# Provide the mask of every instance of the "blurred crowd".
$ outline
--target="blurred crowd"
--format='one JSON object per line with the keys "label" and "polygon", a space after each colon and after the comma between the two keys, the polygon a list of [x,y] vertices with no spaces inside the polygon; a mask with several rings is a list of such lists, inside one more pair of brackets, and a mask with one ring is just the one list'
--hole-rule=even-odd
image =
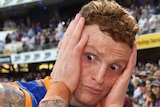
{"label": "blurred crowd", "polygon": [[[126,99],[124,105],[124,107],[160,107],[160,64],[156,63],[144,63],[138,62],[135,68],[131,77],[131,80],[128,86],[128,89],[126,95]],[[44,70],[46,71],[34,72],[18,72],[18,74],[17,76],[17,72],[10,72],[10,75],[6,74],[1,74],[0,81],[1,82],[12,82],[17,80],[20,81],[24,81],[22,82],[28,81],[42,79],[47,76],[49,76],[51,71],[48,71]]]}
{"label": "blurred crowd", "polygon": [[141,34],[153,33],[157,31],[157,26],[158,28],[157,24],[158,26],[159,20],[160,20],[158,16],[160,12],[159,9],[160,11],[159,7],[158,7],[148,4],[149,5],[145,5],[143,6],[137,7],[133,5],[132,4],[131,8],[128,8],[128,10],[130,13],[131,14],[134,16],[140,26],[141,26],[142,30],[142,31],[138,33]]}
{"label": "blurred crowd", "polygon": [[[10,30],[14,30],[14,32],[10,33],[8,33],[5,39],[5,41],[0,41],[0,54],[4,54],[13,53],[13,51],[6,49],[5,50],[5,45],[8,44],[17,42],[21,42],[22,43],[22,47],[17,47],[19,48],[14,49],[14,52],[24,52],[31,51],[39,49],[48,49],[54,47],[52,46],[57,46],[57,45],[59,41],[62,37],[68,25],[72,18],[68,17],[64,19],[66,20],[62,20],[62,18],[58,18],[54,16],[50,18],[48,27],[43,28],[40,22],[33,23],[29,26],[27,25],[21,20],[16,21],[11,19],[6,19],[4,22],[3,31]],[[160,24],[160,15],[159,17],[160,10],[158,6],[157,7],[149,4],[147,5],[137,7],[139,6],[130,5],[132,6],[130,8],[126,8],[129,12],[131,14],[135,17],[138,23],[142,28],[138,35],[146,34],[149,33],[153,33],[159,31],[160,27],[157,25]]]}
{"label": "blurred crowd", "polygon": [[42,79],[50,74],[51,71],[49,71],[43,70],[45,71],[37,72],[17,72],[19,73],[15,72],[11,72],[7,74],[5,73],[1,73],[0,76],[1,74],[0,78],[0,82],[8,82],[19,81],[26,82],[34,80]]}
{"label": "blurred crowd", "polygon": [[135,69],[132,75],[130,83],[128,87],[127,96],[128,96],[133,107],[160,107],[160,66],[159,64],[151,63],[146,63],[144,64],[139,62],[135,68]]}
{"label": "blurred crowd", "polygon": [[[13,30],[13,32],[12,33],[8,33],[5,38],[5,41],[0,41],[0,53],[3,54],[8,54],[8,51],[10,51],[9,54],[10,54],[14,52],[11,50],[5,49],[5,45],[11,44],[13,45],[20,42],[22,46],[21,47],[19,46],[14,49],[15,54],[16,53],[32,51],[36,50],[40,50],[49,49],[57,46],[58,43],[62,37],[65,31],[68,24],[68,22],[56,19],[57,18],[53,17],[49,20],[49,24],[47,28],[42,28],[41,24],[40,22],[34,23],[30,26],[29,27],[27,26],[22,22],[17,25],[16,24],[13,20],[7,20],[4,22],[4,26],[3,30]],[[69,21],[69,18],[68,19]]]}
{"label": "blurred crowd", "polygon": [[[22,48],[20,49],[16,49],[16,52],[22,52],[33,51],[39,49],[43,50],[44,49],[49,49],[57,46],[58,43],[61,39],[68,25],[72,18],[69,18],[66,20],[57,19],[56,17],[52,17],[49,21],[49,24],[47,28],[42,27],[40,22],[34,23],[33,22],[31,26],[24,25],[26,24],[22,21],[17,22],[11,19],[7,19],[4,23],[3,30],[14,30],[14,32],[12,33],[8,33],[5,39],[5,41],[0,41],[0,54],[4,54],[7,50],[4,49],[5,45],[8,44],[17,42],[21,42],[22,44]],[[128,86],[128,91],[127,89],[126,98],[129,100],[126,100],[124,107],[160,107],[160,64],[156,63],[144,63],[138,62],[132,75],[130,83]],[[132,5],[130,8],[126,8],[136,19],[138,23],[142,28],[138,35],[156,32],[160,30],[157,28],[157,24],[160,23],[160,20],[158,16],[156,16],[160,14],[160,8],[149,4],[150,5],[140,6],[136,6]],[[9,77],[5,74],[0,77],[0,81],[3,82],[9,82],[17,80],[22,81],[30,81],[32,80],[44,78],[45,76],[49,75],[50,72],[44,72],[32,73],[29,72],[25,73],[19,73],[19,76],[11,76]]]}

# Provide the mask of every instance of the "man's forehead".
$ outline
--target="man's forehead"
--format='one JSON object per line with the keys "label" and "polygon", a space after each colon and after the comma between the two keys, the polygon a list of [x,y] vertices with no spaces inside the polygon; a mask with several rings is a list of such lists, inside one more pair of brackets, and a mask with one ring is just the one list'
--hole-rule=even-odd
{"label": "man's forehead", "polygon": [[[94,47],[94,48],[98,47],[97,48],[102,50],[102,51],[106,49],[106,48],[110,50],[116,50],[122,52],[122,50],[126,49],[123,52],[128,51],[128,54],[131,49],[127,44],[118,42],[113,40],[110,34],[106,32],[104,33],[99,29],[98,25],[87,25],[86,27],[85,25],[84,32],[83,32],[85,36],[86,33],[89,37],[87,44],[87,46]],[[123,49],[120,49],[121,48]]]}

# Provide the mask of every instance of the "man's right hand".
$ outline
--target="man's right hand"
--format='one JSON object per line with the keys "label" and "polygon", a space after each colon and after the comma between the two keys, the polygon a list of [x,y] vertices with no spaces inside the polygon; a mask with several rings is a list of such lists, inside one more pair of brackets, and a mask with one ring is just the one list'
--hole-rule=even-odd
{"label": "man's right hand", "polygon": [[74,92],[77,86],[79,81],[80,71],[81,70],[80,65],[80,60],[82,52],[86,44],[88,39],[88,35],[83,35],[82,37],[82,32],[84,27],[85,21],[85,19],[79,14],[77,14],[75,18],[70,24],[67,29],[61,41],[60,42],[59,47],[59,51],[56,63],[55,64],[54,68],[51,74],[51,75],[53,82],[55,81],[59,81],[64,83],[69,89],[71,92],[72,93]]}

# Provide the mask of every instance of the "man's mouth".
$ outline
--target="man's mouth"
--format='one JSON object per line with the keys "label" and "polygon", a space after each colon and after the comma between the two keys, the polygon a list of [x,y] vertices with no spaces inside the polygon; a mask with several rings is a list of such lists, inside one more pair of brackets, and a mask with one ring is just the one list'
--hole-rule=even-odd
{"label": "man's mouth", "polygon": [[102,90],[101,89],[89,86],[85,86],[86,89],[90,92],[94,94],[101,94],[102,92]]}

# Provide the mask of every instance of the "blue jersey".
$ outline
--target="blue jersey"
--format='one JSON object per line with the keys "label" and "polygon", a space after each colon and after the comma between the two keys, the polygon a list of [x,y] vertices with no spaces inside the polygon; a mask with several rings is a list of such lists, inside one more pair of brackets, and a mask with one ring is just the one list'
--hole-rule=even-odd
{"label": "blue jersey", "polygon": [[17,86],[22,92],[23,90],[23,92],[25,96],[26,102],[25,107],[38,107],[39,103],[43,97],[44,97],[46,93],[48,88],[49,88],[50,84],[50,78],[48,75],[46,78],[38,80],[36,80],[28,82],[24,82],[16,81],[10,84]]}
{"label": "blue jersey", "polygon": [[[11,83],[11,84],[16,86],[24,93],[26,101],[25,103],[25,107],[38,107],[39,103],[44,97],[48,89],[49,89],[50,83],[51,78],[48,76],[43,79],[30,81],[31,82],[24,82],[16,81]],[[67,107],[75,107],[71,105],[70,105]],[[96,106],[99,107],[101,106]]]}

